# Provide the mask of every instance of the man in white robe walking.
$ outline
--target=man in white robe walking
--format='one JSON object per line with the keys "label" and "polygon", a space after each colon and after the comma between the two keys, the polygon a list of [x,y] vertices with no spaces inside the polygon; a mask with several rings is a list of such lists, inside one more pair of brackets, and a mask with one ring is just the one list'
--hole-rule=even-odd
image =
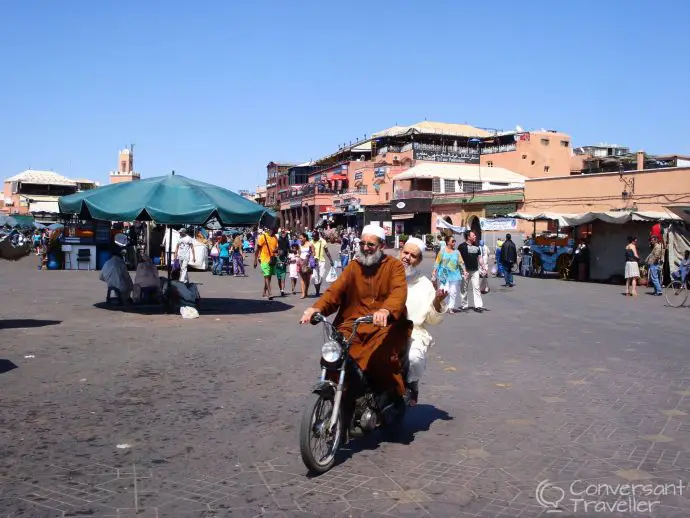
{"label": "man in white robe walking", "polygon": [[414,237],[407,240],[400,253],[400,259],[404,266],[408,285],[408,290],[406,306],[409,320],[413,322],[414,326],[411,336],[408,357],[407,381],[409,405],[415,406],[418,399],[419,383],[426,369],[426,355],[429,347],[434,346],[433,336],[427,331],[426,325],[438,325],[442,320],[447,308],[443,305],[448,293],[443,290],[436,290],[428,277],[424,276],[419,272],[418,267],[422,260],[425,246],[422,240]]}

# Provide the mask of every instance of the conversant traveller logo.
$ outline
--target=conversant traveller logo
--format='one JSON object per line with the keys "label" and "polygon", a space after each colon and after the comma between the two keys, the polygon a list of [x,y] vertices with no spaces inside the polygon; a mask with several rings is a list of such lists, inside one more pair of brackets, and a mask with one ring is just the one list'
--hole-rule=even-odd
{"label": "conversant traveller logo", "polygon": [[664,497],[673,496],[681,496],[688,486],[682,482],[657,484],[649,483],[634,483],[618,484],[592,483],[581,480],[575,480],[565,488],[553,483],[547,479],[542,481],[536,486],[535,494],[537,502],[545,509],[547,514],[568,511],[584,513],[651,513]]}

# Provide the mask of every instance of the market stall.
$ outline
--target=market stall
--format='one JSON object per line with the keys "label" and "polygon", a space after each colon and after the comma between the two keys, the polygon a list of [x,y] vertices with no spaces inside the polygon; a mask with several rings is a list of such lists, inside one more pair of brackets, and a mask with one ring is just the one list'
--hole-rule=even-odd
{"label": "market stall", "polygon": [[[133,182],[113,184],[61,197],[58,202],[61,214],[77,218],[81,221],[97,220],[101,221],[130,222],[145,221],[168,226],[168,242],[172,243],[173,227],[192,226],[204,226],[212,222],[224,227],[246,225],[273,224],[275,216],[271,211],[227,189],[178,175],[170,175],[150,178]],[[168,286],[170,285],[171,261],[169,256],[166,261],[168,276]],[[168,246],[168,255],[174,249]]]}

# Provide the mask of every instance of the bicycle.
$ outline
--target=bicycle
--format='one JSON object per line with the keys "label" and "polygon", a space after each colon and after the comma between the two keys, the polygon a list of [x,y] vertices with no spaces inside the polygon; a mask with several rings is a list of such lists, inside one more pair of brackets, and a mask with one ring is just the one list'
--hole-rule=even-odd
{"label": "bicycle", "polygon": [[674,279],[664,288],[664,295],[669,306],[674,307],[680,307],[684,305],[688,298],[690,285],[690,274],[686,274],[682,280]]}

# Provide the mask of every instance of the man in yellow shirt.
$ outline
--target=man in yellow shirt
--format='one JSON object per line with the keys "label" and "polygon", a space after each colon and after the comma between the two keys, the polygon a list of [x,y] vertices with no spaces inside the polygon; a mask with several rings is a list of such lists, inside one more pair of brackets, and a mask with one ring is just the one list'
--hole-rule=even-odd
{"label": "man in yellow shirt", "polygon": [[261,268],[264,278],[264,287],[262,297],[266,297],[272,301],[271,284],[272,277],[275,273],[275,264],[277,260],[278,246],[278,241],[275,235],[276,229],[272,228],[259,236],[257,240],[254,261],[254,267],[255,269],[260,261]]}

